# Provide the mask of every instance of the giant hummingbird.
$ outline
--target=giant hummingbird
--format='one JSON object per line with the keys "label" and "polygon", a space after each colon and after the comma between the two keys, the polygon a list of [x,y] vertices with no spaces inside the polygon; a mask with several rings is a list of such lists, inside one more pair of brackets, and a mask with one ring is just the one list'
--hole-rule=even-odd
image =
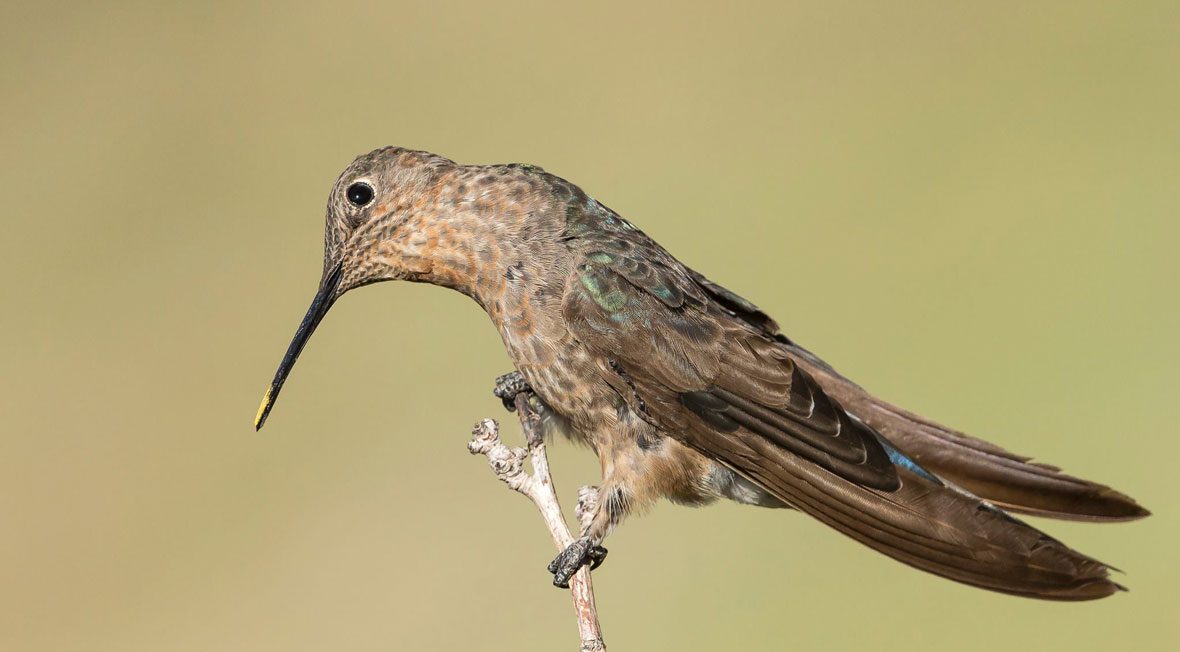
{"label": "giant hummingbird", "polygon": [[977,587],[1029,597],[1064,600],[1100,599],[1122,588],[1107,577],[1110,568],[1011,516],[1011,512],[1088,521],[1120,521],[1149,514],[1129,497],[1103,485],[1069,475],[880,400],[791,339],[756,305],[691,269],[624,218],[571,183],[530,164],[462,165],[428,152],[386,146],[355,159],[335,182],[327,203],[323,271],[318,290],[277,371],[255,420],[262,427],[298,355],[333,303],[348,290],[388,279],[425,282],[457,290],[480,304],[495,325],[516,371],[499,379],[496,393],[504,399],[530,389],[542,403],[547,426],[588,444],[600,459],[602,474],[595,514],[578,538],[548,566],[556,585],[564,586],[581,565],[598,565],[605,555],[603,540],[629,513],[660,499],[700,506],[721,498],[769,508],[793,508],[877,551],[916,568]]}

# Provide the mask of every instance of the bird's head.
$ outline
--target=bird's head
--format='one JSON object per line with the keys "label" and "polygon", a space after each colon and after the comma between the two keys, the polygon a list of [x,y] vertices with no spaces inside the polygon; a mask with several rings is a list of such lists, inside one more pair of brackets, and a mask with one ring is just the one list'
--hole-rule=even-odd
{"label": "bird's head", "polygon": [[275,374],[256,415],[255,428],[262,427],[294,363],[319,323],[336,300],[348,290],[380,281],[402,279],[448,284],[448,274],[455,272],[445,263],[455,256],[446,253],[462,244],[455,236],[453,185],[452,180],[460,166],[445,158],[425,152],[388,147],[360,156],[347,167],[334,184],[327,203],[324,248],[324,267],[318,290]]}

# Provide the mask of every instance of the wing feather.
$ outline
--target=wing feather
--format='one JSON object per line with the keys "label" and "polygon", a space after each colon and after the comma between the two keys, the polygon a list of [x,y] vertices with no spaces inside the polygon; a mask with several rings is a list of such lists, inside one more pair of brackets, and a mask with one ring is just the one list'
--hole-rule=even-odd
{"label": "wing feather", "polygon": [[1142,518],[1150,513],[1132,498],[1105,485],[1069,475],[1054,466],[1032,461],[1029,457],[1012,453],[997,445],[952,429],[881,400],[840,374],[828,364],[781,333],[777,324],[754,304],[691,270],[687,270],[691,278],[730,315],[741,320],[773,339],[831,395],[850,412],[873,428],[928,470],[1012,511],[1073,520],[1114,521]]}
{"label": "wing feather", "polygon": [[902,562],[962,582],[1002,592],[1050,599],[1079,600],[1106,596],[1120,588],[1108,579],[1106,566],[1075,551],[961,489],[941,481],[915,465],[897,467],[890,459],[899,453],[874,430],[844,410],[811,375],[801,362],[769,329],[778,330],[772,319],[741,319],[739,311],[757,310],[747,301],[697,277],[645,236],[629,226],[588,230],[571,246],[580,247],[584,257],[568,283],[562,310],[571,333],[588,348],[610,360],[607,381],[619,388],[619,374],[626,374],[624,398],[665,433],[722,464],[786,502],[847,535]]}

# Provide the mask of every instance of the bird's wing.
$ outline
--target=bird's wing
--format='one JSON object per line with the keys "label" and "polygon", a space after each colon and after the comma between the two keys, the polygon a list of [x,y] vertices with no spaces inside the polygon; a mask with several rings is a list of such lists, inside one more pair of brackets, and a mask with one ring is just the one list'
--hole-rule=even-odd
{"label": "bird's wing", "polygon": [[873,432],[834,404],[807,373],[798,367],[777,345],[737,322],[709,317],[707,300],[674,263],[658,252],[635,251],[629,244],[611,243],[612,252],[601,246],[588,252],[578,270],[564,307],[572,331],[597,349],[613,352],[613,357],[632,377],[643,375],[646,384],[666,390],[643,397],[646,402],[665,400],[671,403],[649,416],[688,418],[708,424],[707,433],[746,432],[774,449],[781,449],[858,485],[893,491],[900,481],[885,449]]}
{"label": "bird's wing", "polygon": [[946,485],[917,467],[890,463],[890,450],[871,429],[848,416],[776,342],[724,310],[670,254],[640,233],[608,233],[580,238],[576,245],[582,256],[568,280],[562,309],[570,332],[587,347],[611,362],[603,368],[604,379],[619,391],[629,405],[667,434],[745,477],[791,505],[863,543],[910,565],[976,586],[1027,596],[1057,599],[1087,599],[1108,595],[1119,588],[1107,579],[1107,566],[1076,552],[962,490]]}
{"label": "bird's wing", "polygon": [[859,419],[866,423],[923,466],[939,476],[1012,511],[1066,519],[1106,521],[1127,520],[1145,516],[1150,513],[1128,496],[1102,484],[1068,475],[1055,466],[1034,462],[1028,457],[1012,453],[999,446],[945,426],[881,400],[841,374],[820,358],[786,337],[772,319],[751,302],[689,269],[688,274],[725,311],[781,344],[792,359],[815,379],[825,391]]}

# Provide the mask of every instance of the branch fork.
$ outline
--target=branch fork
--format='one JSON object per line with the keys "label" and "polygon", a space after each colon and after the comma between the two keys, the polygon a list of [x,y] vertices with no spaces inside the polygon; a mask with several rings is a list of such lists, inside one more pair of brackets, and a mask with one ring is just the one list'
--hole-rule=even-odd
{"label": "branch fork", "polygon": [[[558,550],[562,551],[575,540],[568,527],[557,498],[550,472],[539,416],[530,403],[531,393],[519,393],[514,400],[526,441],[526,448],[506,446],[500,437],[498,422],[492,419],[483,419],[474,426],[468,448],[471,453],[485,456],[493,473],[511,489],[527,497],[537,507]],[[598,619],[589,567],[583,565],[570,580],[570,591],[576,614],[581,643],[581,652],[605,652],[606,648]],[[594,487],[584,486],[579,489],[575,514],[584,529],[596,509],[597,491]],[[527,457],[532,463],[532,473],[526,472],[524,464]]]}

